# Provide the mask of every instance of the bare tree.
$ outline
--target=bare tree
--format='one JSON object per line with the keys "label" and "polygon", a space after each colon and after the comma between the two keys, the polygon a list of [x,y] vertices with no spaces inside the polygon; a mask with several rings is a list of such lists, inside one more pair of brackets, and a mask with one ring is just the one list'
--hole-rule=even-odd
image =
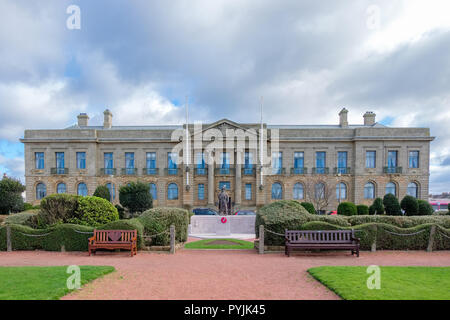
{"label": "bare tree", "polygon": [[310,177],[305,183],[305,197],[307,201],[312,203],[317,211],[319,212],[327,208],[332,198],[333,192],[333,188],[329,184],[322,180],[318,177]]}

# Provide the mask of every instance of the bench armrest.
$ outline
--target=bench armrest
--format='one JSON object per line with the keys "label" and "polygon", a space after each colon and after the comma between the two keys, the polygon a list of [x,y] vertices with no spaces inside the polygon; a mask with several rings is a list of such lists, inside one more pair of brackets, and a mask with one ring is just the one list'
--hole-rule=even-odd
{"label": "bench armrest", "polygon": [[95,235],[89,238],[88,239],[89,243],[92,244],[93,244],[93,243],[95,240]]}
{"label": "bench armrest", "polygon": [[351,240],[357,242],[359,244],[360,243],[360,239],[355,237],[351,237]]}

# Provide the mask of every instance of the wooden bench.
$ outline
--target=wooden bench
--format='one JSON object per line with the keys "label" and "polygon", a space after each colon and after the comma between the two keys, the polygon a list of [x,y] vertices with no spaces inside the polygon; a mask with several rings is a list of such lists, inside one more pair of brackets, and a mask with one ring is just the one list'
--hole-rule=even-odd
{"label": "wooden bench", "polygon": [[285,254],[289,257],[292,249],[307,249],[314,250],[318,249],[337,250],[351,250],[352,255],[356,253],[357,257],[359,257],[360,240],[355,237],[354,230],[306,230],[302,231],[296,230],[285,230]]}
{"label": "wooden bench", "polygon": [[89,240],[89,244],[88,248],[90,257],[92,251],[95,255],[96,249],[108,249],[112,250],[117,249],[126,249],[131,251],[131,256],[137,255],[137,230],[98,230],[94,229],[94,235],[87,240]]}

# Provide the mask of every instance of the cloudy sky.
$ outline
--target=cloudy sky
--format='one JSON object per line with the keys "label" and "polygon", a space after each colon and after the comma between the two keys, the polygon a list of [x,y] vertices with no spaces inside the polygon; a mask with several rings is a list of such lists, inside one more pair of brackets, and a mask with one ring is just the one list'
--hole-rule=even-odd
{"label": "cloudy sky", "polygon": [[[432,142],[430,190],[434,193],[450,191],[450,21],[450,2],[446,0],[386,0],[280,1],[213,0],[150,1],[90,0],[0,0],[0,172],[23,179],[23,145],[18,141],[26,128],[62,128],[74,124],[78,113],[87,112],[93,125],[102,123],[102,112],[107,106],[114,113],[114,125],[161,124],[178,124],[183,121],[185,96],[189,96],[191,120],[214,121],[225,117],[235,121],[259,122],[259,97],[264,96],[264,120],[271,124],[333,124],[338,122],[337,114],[344,105],[349,111],[350,123],[362,123],[362,114],[368,110],[375,111],[379,122],[391,126],[423,126],[431,128],[431,135],[438,137]],[[80,29],[69,29],[66,21],[73,22],[69,5],[77,5],[80,9]]]}

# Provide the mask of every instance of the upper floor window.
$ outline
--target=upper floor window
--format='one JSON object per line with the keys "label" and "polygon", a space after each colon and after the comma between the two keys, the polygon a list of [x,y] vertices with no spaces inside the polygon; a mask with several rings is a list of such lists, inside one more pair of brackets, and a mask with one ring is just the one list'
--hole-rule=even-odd
{"label": "upper floor window", "polygon": [[64,183],[59,183],[57,186],[57,193],[59,194],[66,193],[66,184]]}
{"label": "upper floor window", "polygon": [[245,152],[244,157],[244,168],[245,168],[249,169],[253,167],[253,154],[250,152]]}
{"label": "upper floor window", "polygon": [[252,198],[252,185],[250,184],[245,184],[245,200],[251,200]]}
{"label": "upper floor window", "polygon": [[169,152],[168,155],[168,168],[171,169],[175,169],[177,168],[178,154],[173,152]]}
{"label": "upper floor window", "polygon": [[376,166],[376,151],[366,151],[366,168],[375,168]]}
{"label": "upper floor window", "polygon": [[230,168],[230,154],[227,152],[222,152],[220,162],[221,168]]}
{"label": "upper floor window", "polygon": [[156,152],[147,152],[146,155],[146,168],[151,169],[155,169],[156,167]]}
{"label": "upper floor window", "polygon": [[302,183],[295,183],[293,190],[293,197],[295,200],[299,200],[304,199],[304,187]]}
{"label": "upper floor window", "polygon": [[397,167],[398,156],[398,152],[396,151],[388,151],[387,166],[389,168],[393,168]]}
{"label": "upper floor window", "polygon": [[174,183],[170,183],[168,186],[168,194],[167,196],[168,200],[174,200],[178,199],[178,188],[177,184]]}
{"label": "upper floor window", "polygon": [[104,162],[105,174],[113,174],[114,162],[113,157],[113,153],[109,152],[108,153],[104,153]]}
{"label": "upper floor window", "polygon": [[149,191],[151,195],[153,200],[157,199],[157,188],[155,183],[150,183],[149,186]]}
{"label": "upper floor window", "polygon": [[[64,152],[56,152],[56,168],[59,169],[63,169],[65,168],[64,157]],[[61,173],[60,172],[57,172],[57,173]],[[61,172],[62,173],[64,173],[65,172]],[[57,171],[59,171],[58,169]]]}
{"label": "upper floor window", "polygon": [[316,152],[316,173],[323,174],[325,173],[326,161],[326,152]]}
{"label": "upper floor window", "polygon": [[126,174],[134,174],[135,165],[134,154],[133,152],[129,152],[125,153],[125,166]]}
{"label": "upper floor window", "polygon": [[304,152],[294,152],[294,168],[303,168],[304,166]]}
{"label": "upper floor window", "polygon": [[409,154],[409,168],[419,168],[419,151],[410,151]]}
{"label": "upper floor window", "polygon": [[281,200],[282,198],[282,187],[280,183],[276,183],[272,184],[272,186],[271,195],[272,199]]}
{"label": "upper floor window", "polygon": [[282,172],[282,152],[272,152],[272,170],[273,174],[281,174]]}
{"label": "upper floor window", "polygon": [[77,152],[76,155],[77,169],[86,169],[86,152]]}
{"label": "upper floor window", "polygon": [[85,183],[79,183],[78,186],[77,190],[77,194],[80,196],[86,196],[88,195],[88,191],[87,187]]}
{"label": "upper floor window", "polygon": [[198,200],[203,200],[205,199],[204,192],[204,184],[198,184]]}
{"label": "upper floor window", "polygon": [[[337,155],[338,156],[337,163],[337,167],[339,171],[337,172],[343,173],[347,172],[345,170],[347,167],[347,151],[339,151]],[[343,170],[343,172],[342,172],[339,170]]]}
{"label": "upper floor window", "polygon": [[46,185],[43,183],[38,183],[36,186],[36,199],[39,200],[43,199],[46,195]]}
{"label": "upper floor window", "polygon": [[196,168],[201,169],[205,169],[206,165],[205,161],[204,154],[203,152],[197,152],[196,155]]}
{"label": "upper floor window", "polygon": [[407,189],[407,194],[416,198],[418,198],[418,187],[417,183],[413,182],[412,182],[408,184]]}
{"label": "upper floor window", "polygon": [[35,155],[35,168],[38,169],[44,169],[44,152],[36,152]]}

